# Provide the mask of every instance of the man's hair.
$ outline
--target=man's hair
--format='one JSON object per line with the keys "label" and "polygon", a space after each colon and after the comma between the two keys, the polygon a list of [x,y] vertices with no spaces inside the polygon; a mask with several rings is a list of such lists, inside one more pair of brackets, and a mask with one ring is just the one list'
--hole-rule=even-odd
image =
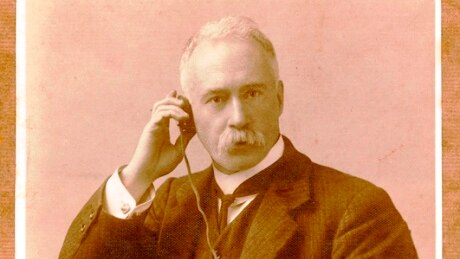
{"label": "man's hair", "polygon": [[186,93],[189,89],[190,85],[187,65],[195,49],[202,41],[211,40],[215,40],[227,38],[234,38],[243,40],[247,40],[251,39],[256,41],[266,52],[270,59],[273,72],[275,77],[278,78],[278,65],[274,48],[271,42],[262,31],[260,31],[256,23],[251,18],[240,16],[228,16],[216,21],[212,21],[202,26],[200,30],[188,40],[181,58],[180,65],[180,77],[182,88]]}

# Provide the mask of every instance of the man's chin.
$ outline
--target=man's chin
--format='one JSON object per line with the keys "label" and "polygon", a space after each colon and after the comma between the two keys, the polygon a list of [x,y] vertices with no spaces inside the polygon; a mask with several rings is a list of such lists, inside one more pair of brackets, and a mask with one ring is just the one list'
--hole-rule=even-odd
{"label": "man's chin", "polygon": [[213,159],[216,167],[221,171],[228,174],[235,173],[239,171],[245,170],[255,166],[262,160],[264,156],[262,155],[259,156],[254,153],[250,154],[239,152],[235,153],[231,152],[227,152],[226,154],[219,154],[219,156]]}
{"label": "man's chin", "polygon": [[244,143],[236,143],[229,146],[224,150],[220,152],[222,154],[220,155],[234,156],[238,157],[239,156],[246,156],[249,154],[263,150],[263,146],[257,145],[253,145],[249,144],[242,142]]}
{"label": "man's chin", "polygon": [[218,163],[214,162],[214,166],[220,171],[225,174],[233,174],[250,168],[255,165],[238,164],[236,165],[234,164],[222,163]]}

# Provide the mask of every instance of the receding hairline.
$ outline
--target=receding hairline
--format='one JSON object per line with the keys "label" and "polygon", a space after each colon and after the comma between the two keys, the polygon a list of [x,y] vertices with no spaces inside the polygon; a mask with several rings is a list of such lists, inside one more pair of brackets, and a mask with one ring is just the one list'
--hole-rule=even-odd
{"label": "receding hairline", "polygon": [[181,85],[184,91],[187,91],[189,87],[188,68],[188,64],[191,58],[191,57],[198,45],[205,41],[223,40],[230,39],[237,39],[245,41],[252,41],[259,45],[260,49],[265,52],[270,61],[273,72],[276,78],[278,78],[278,65],[275,51],[272,43],[264,33],[259,28],[253,20],[247,17],[239,16],[228,16],[216,21],[209,22],[202,26],[187,42],[182,55],[180,63],[180,73]]}

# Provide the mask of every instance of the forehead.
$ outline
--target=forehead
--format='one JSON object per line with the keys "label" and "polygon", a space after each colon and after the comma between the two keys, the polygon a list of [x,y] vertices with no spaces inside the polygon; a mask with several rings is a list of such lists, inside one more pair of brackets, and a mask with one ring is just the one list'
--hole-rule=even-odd
{"label": "forehead", "polygon": [[195,49],[189,61],[189,74],[192,80],[193,89],[198,91],[216,87],[221,88],[233,87],[257,83],[268,83],[274,79],[274,73],[271,63],[271,59],[268,54],[258,43],[253,40],[225,39],[220,40],[206,41],[199,44]]}

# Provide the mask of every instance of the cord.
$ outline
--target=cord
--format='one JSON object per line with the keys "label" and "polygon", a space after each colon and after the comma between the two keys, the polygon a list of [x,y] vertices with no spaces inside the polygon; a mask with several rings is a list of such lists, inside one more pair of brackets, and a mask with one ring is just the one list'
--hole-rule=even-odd
{"label": "cord", "polygon": [[186,165],[188,178],[189,181],[192,189],[196,198],[197,206],[197,208],[201,215],[204,220],[206,228],[206,239],[208,247],[214,259],[219,259],[219,257],[216,252],[211,243],[209,233],[209,223],[206,215],[200,204],[200,197],[197,189],[193,182],[192,177],[191,169],[188,158],[187,157],[185,151],[184,143],[183,139],[183,135],[181,132],[180,136],[181,148],[184,159]]}

